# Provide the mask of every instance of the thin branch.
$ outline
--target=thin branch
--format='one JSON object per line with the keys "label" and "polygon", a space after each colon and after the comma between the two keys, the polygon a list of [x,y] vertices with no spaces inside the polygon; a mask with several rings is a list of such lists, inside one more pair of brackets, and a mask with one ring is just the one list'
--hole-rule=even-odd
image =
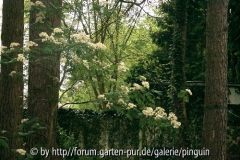
{"label": "thin branch", "polygon": [[60,106],[59,109],[67,105],[72,104],[81,104],[92,103],[96,101],[86,101],[84,102],[76,102],[70,103],[66,103]]}

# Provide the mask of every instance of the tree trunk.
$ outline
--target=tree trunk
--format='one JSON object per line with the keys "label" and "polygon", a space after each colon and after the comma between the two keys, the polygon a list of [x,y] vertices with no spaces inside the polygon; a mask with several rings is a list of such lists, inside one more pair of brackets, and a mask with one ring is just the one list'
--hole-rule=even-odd
{"label": "tree trunk", "polygon": [[[40,42],[36,42],[39,44],[37,50],[32,50],[29,56],[29,77],[28,88],[29,92],[28,99],[28,111],[30,117],[39,117],[40,121],[46,128],[42,135],[36,134],[30,137],[29,142],[29,149],[35,146],[40,146],[49,149],[52,147],[56,147],[57,113],[58,108],[59,88],[60,68],[60,53],[46,51],[41,49],[46,47],[44,43]],[[45,10],[46,11],[45,18],[43,23],[36,22],[36,16],[39,12],[39,10],[35,10],[31,11],[30,18],[30,40],[35,41],[40,38],[38,33],[44,32],[48,33],[49,36],[53,28],[60,27],[61,23],[61,10],[62,0],[41,0],[46,7]],[[54,159],[54,157],[49,157],[49,159]],[[35,0],[30,1],[35,2]]]}
{"label": "tree trunk", "polygon": [[[18,57],[19,52],[13,50],[11,53],[2,53],[1,58],[1,68],[0,91],[0,132],[3,130],[7,131],[3,136],[7,137],[8,139],[9,148],[5,149],[0,148],[0,159],[8,160],[12,160],[16,159],[16,155],[10,150],[13,149],[23,148],[20,138],[16,134],[17,127],[21,124],[22,115],[23,111],[23,75],[23,63],[19,61],[15,62],[9,62]],[[23,45],[23,41],[24,19],[24,0],[3,0],[3,6],[2,33],[1,38],[3,46],[9,47],[12,42],[20,43],[19,50]],[[17,72],[15,74],[11,74],[12,70]]]}
{"label": "tree trunk", "polygon": [[173,106],[172,110],[177,116],[182,125],[181,125],[178,137],[179,137],[177,146],[178,148],[185,147],[186,145],[186,140],[187,132],[186,134],[187,120],[186,109],[184,99],[183,97],[179,97],[179,93],[183,90],[184,92],[186,86],[185,69],[184,62],[185,64],[186,43],[187,37],[186,39],[187,29],[187,5],[188,1],[187,0],[181,1],[183,0],[176,0],[175,5],[175,12],[174,19],[175,17],[174,31],[173,38],[172,59],[172,75],[173,97]]}
{"label": "tree trunk", "polygon": [[227,22],[228,0],[208,0],[207,19],[207,23],[206,46],[206,64],[205,87],[205,100],[203,126],[203,147],[210,150],[210,156],[203,157],[204,159],[211,160],[226,160],[226,151],[227,117],[227,96],[227,67],[228,63],[227,54],[227,38],[228,26]]}

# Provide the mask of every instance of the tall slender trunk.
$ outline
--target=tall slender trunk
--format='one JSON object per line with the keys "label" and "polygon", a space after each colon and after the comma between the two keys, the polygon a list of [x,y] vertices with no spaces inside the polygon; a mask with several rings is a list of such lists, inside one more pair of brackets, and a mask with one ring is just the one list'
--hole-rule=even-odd
{"label": "tall slender trunk", "polygon": [[[17,149],[23,147],[19,138],[16,133],[17,126],[21,124],[23,109],[23,63],[19,61],[15,62],[9,62],[12,60],[17,58],[19,53],[13,50],[11,53],[2,53],[1,58],[1,68],[0,91],[0,132],[3,130],[8,131],[4,134],[8,139],[9,149],[2,149],[0,146],[0,159],[9,160],[13,160],[16,158],[11,149]],[[24,0],[3,0],[3,6],[2,33],[1,38],[3,46],[9,47],[12,42],[20,43],[20,49],[23,45],[23,41],[24,19]],[[14,75],[12,71],[16,72]]]}
{"label": "tall slender trunk", "polygon": [[179,97],[179,93],[183,90],[185,90],[185,86],[186,81],[185,76],[185,67],[184,65],[185,61],[186,45],[187,23],[187,8],[188,0],[176,0],[175,3],[175,18],[174,31],[173,38],[172,59],[172,75],[173,97],[173,113],[174,111],[182,124],[180,128],[178,143],[178,147],[185,147],[186,143],[186,139],[187,133],[186,134],[187,120],[186,109],[184,99],[183,97]]}
{"label": "tall slender trunk", "polygon": [[[36,134],[30,137],[29,144],[29,148],[37,145],[43,147],[50,148],[56,146],[57,113],[58,107],[59,88],[60,68],[60,53],[52,52],[46,52],[41,49],[45,47],[44,43],[40,42],[38,48],[29,54],[29,77],[28,88],[29,92],[28,99],[28,111],[30,117],[38,117],[47,129],[41,134],[43,135]],[[39,13],[39,10],[35,10],[31,11],[30,18],[30,40],[35,41],[40,38],[39,35],[40,32],[46,32],[49,34],[51,33],[53,28],[60,27],[61,23],[61,10],[62,0],[52,0],[44,1],[46,0],[41,0],[46,7],[45,11],[46,11],[45,18],[43,23],[36,22],[36,14]],[[51,156],[50,159],[54,159]],[[30,1],[35,2],[35,0]]]}
{"label": "tall slender trunk", "polygon": [[227,67],[228,63],[227,52],[227,43],[228,27],[227,20],[228,0],[208,0],[207,19],[207,23],[206,46],[206,61],[205,94],[205,100],[203,126],[203,147],[204,147],[210,150],[210,156],[205,157],[205,159],[218,160],[226,160],[226,151],[227,117],[227,78]]}

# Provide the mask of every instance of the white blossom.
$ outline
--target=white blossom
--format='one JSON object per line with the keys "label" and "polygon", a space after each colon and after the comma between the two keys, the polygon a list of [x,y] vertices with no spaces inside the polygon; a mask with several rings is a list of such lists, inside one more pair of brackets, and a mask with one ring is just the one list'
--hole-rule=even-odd
{"label": "white blossom", "polygon": [[147,116],[153,116],[154,114],[154,112],[152,108],[151,107],[147,107],[146,109],[142,111],[143,114]]}
{"label": "white blossom", "polygon": [[36,7],[40,7],[45,8],[47,7],[40,1],[36,1],[35,4]]}
{"label": "white blossom", "polygon": [[39,22],[40,23],[45,23],[43,21],[45,18],[45,16],[43,12],[40,12],[36,14],[36,18],[35,23]]}
{"label": "white blossom", "polygon": [[142,88],[143,87],[136,83],[133,84],[134,87],[131,89],[136,90],[141,90]]}
{"label": "white blossom", "polygon": [[36,46],[38,46],[38,44],[32,41],[29,41],[27,45],[27,46],[31,47]]}
{"label": "white blossom", "polygon": [[128,103],[128,107],[125,109],[131,109],[137,107],[136,105],[132,103]]}
{"label": "white blossom", "polygon": [[125,71],[129,70],[125,65],[125,63],[124,62],[120,62],[120,63],[118,67],[118,71],[123,72],[127,72]]}
{"label": "white blossom", "polygon": [[12,50],[16,47],[20,46],[20,44],[15,42],[12,42],[10,45],[10,50]]}
{"label": "white blossom", "polygon": [[7,46],[1,46],[1,51],[0,56],[2,52],[3,53],[6,51],[3,51],[7,49]]}
{"label": "white blossom", "polygon": [[171,126],[172,124],[173,128],[179,128],[181,126],[181,122],[175,121],[171,121]]}
{"label": "white blossom", "polygon": [[85,43],[90,42],[90,36],[85,34],[86,33],[82,32],[81,33],[69,35],[71,36],[69,37],[75,39],[76,43],[77,42]]}
{"label": "white blossom", "polygon": [[146,81],[146,77],[142,76],[140,76],[140,80],[142,81]]}
{"label": "white blossom", "polygon": [[26,10],[31,10],[32,6],[35,6],[35,3],[31,2],[27,3],[26,4]]}
{"label": "white blossom", "polygon": [[168,118],[168,120],[177,120],[177,119],[176,115],[172,112],[170,112]]}
{"label": "white blossom", "polygon": [[142,84],[144,87],[149,89],[149,83],[147,81],[143,81]]}
{"label": "white blossom", "polygon": [[61,58],[60,61],[62,63],[66,63],[67,59],[64,57],[65,58]]}
{"label": "white blossom", "polygon": [[112,78],[108,79],[112,82],[116,82],[116,79]]}
{"label": "white blossom", "polygon": [[106,99],[105,95],[98,95],[98,99],[106,100],[104,99]]}
{"label": "white blossom", "polygon": [[121,89],[126,95],[129,91],[129,88],[126,86],[121,85]]}
{"label": "white blossom", "polygon": [[155,111],[154,109],[155,115],[155,119],[160,119],[168,116],[166,115],[168,114],[166,114],[164,109],[160,107],[156,107]]}
{"label": "white blossom", "polygon": [[32,41],[29,41],[26,46],[25,50],[28,51],[30,51],[30,47],[37,46],[38,46],[38,44]]}
{"label": "white blossom", "polygon": [[167,119],[171,121],[171,125],[175,128],[179,128],[181,124],[181,122],[178,122],[177,119],[176,115],[174,113],[170,112],[168,117],[169,118]]}
{"label": "white blossom", "polygon": [[16,152],[17,152],[21,155],[25,155],[26,153],[27,152],[23,149],[17,149]]}
{"label": "white blossom", "polygon": [[59,28],[54,28],[53,32],[56,33],[63,33],[63,31]]}
{"label": "white blossom", "polygon": [[21,122],[22,124],[30,119],[22,119]]}
{"label": "white blossom", "polygon": [[189,95],[192,95],[192,93],[190,89],[185,89],[186,93],[187,91]]}
{"label": "white blossom", "polygon": [[21,61],[24,62],[26,60],[24,56],[22,55],[24,54],[18,54],[17,61]]}
{"label": "white blossom", "polygon": [[105,50],[107,47],[103,44],[100,42],[99,42],[95,44],[95,48],[101,50]]}
{"label": "white blossom", "polygon": [[39,37],[49,38],[48,37],[50,36],[45,32],[41,32],[39,35]]}
{"label": "white blossom", "polygon": [[87,60],[83,60],[83,64],[85,67],[89,69],[89,65]]}
{"label": "white blossom", "polygon": [[106,104],[106,108],[112,108],[110,107],[114,104],[109,102]]}
{"label": "white blossom", "polygon": [[1,46],[2,51],[3,50],[9,48],[6,46]]}
{"label": "white blossom", "polygon": [[118,98],[118,103],[125,105],[126,105],[126,104],[122,98],[120,98],[119,100]]}

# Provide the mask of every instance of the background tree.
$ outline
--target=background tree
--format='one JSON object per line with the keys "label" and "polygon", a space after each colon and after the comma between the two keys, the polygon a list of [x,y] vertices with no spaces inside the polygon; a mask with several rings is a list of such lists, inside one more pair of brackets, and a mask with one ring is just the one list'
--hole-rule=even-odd
{"label": "background tree", "polygon": [[205,157],[205,159],[218,160],[223,160],[227,158],[226,151],[227,120],[227,104],[228,100],[227,87],[227,68],[228,64],[227,47],[228,24],[227,22],[228,4],[228,0],[208,0],[207,19],[206,45],[206,55],[205,90],[204,114],[203,127],[203,147],[204,147],[210,150],[210,156]]}
{"label": "background tree", "polygon": [[41,134],[35,134],[30,137],[29,144],[29,148],[35,146],[39,146],[48,148],[56,146],[56,133],[58,101],[59,85],[60,73],[59,69],[60,63],[60,51],[53,50],[54,46],[48,47],[48,43],[43,43],[41,39],[39,33],[44,32],[50,35],[53,31],[53,29],[61,25],[61,12],[62,0],[40,1],[31,0],[30,21],[30,25],[29,40],[38,43],[38,47],[30,51],[29,58],[28,100],[28,113],[31,118],[38,117],[40,121],[46,128]]}
{"label": "background tree", "polygon": [[2,33],[1,38],[2,42],[1,67],[0,92],[0,131],[6,131],[4,135],[8,138],[8,142],[9,146],[7,149],[0,149],[0,155],[1,159],[9,159],[14,160],[16,155],[12,153],[11,149],[15,149],[22,148],[21,141],[16,133],[17,129],[17,126],[21,124],[22,115],[23,111],[23,64],[21,60],[17,58],[22,51],[19,49],[23,47],[23,42],[24,16],[24,1],[22,0],[17,1],[11,0],[4,0],[3,5],[2,16],[3,14],[2,23]]}
{"label": "background tree", "polygon": [[186,83],[185,70],[185,62],[187,34],[187,11],[188,1],[186,0],[184,1],[178,0],[175,1],[174,20],[174,25],[173,42],[171,58],[172,60],[172,74],[171,83],[173,97],[172,102],[173,100],[172,109],[174,113],[176,113],[182,124],[181,130],[179,133],[178,147],[184,147],[186,142],[186,138],[187,134],[183,132],[185,132],[187,128],[187,115],[184,96],[185,96]]}
{"label": "background tree", "polygon": [[[81,101],[90,102],[96,101],[99,95],[114,92],[118,89],[123,82],[124,73],[129,69],[126,66],[129,61],[136,58],[136,55],[141,56],[146,53],[141,53],[144,49],[147,50],[145,46],[150,46],[148,42],[146,45],[143,41],[136,40],[137,35],[143,38],[144,36],[137,27],[143,29],[143,26],[138,25],[139,17],[142,12],[145,0],[144,0],[139,3],[134,3],[117,0],[107,1],[95,1],[89,0],[85,1],[77,0],[77,1],[64,3],[64,9],[68,11],[64,22],[64,26],[69,32],[70,36],[76,33],[83,32],[90,37],[90,38],[94,43],[103,44],[108,47],[104,49],[99,50],[100,47],[96,45],[94,51],[83,50],[81,46],[78,50],[67,52],[61,56],[67,59],[65,64],[64,75],[68,75],[69,79],[65,84],[60,100],[62,104],[67,99],[74,104],[80,104],[83,102],[78,102],[81,96]],[[105,103],[93,108],[106,109]],[[68,14],[73,15],[78,18],[67,17]],[[73,19],[72,23],[68,24],[68,19]],[[81,92],[76,91],[81,87]],[[118,69],[122,67],[124,71]],[[83,92],[88,93],[83,96]],[[89,106],[89,103],[84,103],[85,104]],[[76,27],[72,25],[76,23]],[[132,39],[129,37],[135,37],[136,37]],[[69,97],[71,95],[70,99],[65,97]]]}

